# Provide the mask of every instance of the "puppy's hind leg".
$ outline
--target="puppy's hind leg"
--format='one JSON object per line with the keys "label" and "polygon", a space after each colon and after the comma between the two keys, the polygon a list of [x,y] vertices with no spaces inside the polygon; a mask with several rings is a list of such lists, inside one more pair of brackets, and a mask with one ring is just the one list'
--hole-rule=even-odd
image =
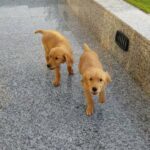
{"label": "puppy's hind leg", "polygon": [[91,92],[85,91],[85,95],[87,103],[86,111],[86,115],[90,116],[91,115],[93,114],[94,109],[94,105],[92,97],[90,93]]}
{"label": "puppy's hind leg", "polygon": [[72,69],[73,63],[73,56],[72,56],[69,54],[65,54],[66,64],[67,64],[67,68],[69,75],[73,75],[74,74],[73,71],[73,67]]}
{"label": "puppy's hind leg", "polygon": [[72,66],[67,66],[67,68],[69,75],[73,75],[74,74]]}

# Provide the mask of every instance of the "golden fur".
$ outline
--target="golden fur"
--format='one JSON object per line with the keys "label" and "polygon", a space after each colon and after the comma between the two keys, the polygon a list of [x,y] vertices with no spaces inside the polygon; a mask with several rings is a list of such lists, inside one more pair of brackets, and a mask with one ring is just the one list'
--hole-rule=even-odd
{"label": "golden fur", "polygon": [[45,55],[47,66],[48,67],[52,70],[55,69],[55,80],[53,82],[54,86],[58,86],[60,83],[60,77],[61,79],[60,70],[60,66],[61,64],[66,62],[67,66],[67,68],[69,75],[72,75],[73,73],[73,68],[72,70],[73,62],[73,56],[71,46],[68,40],[62,35],[58,32],[53,30],[38,30],[34,32],[37,33],[41,33],[43,35],[42,40],[43,45],[45,50]]}
{"label": "golden fur", "polygon": [[85,95],[87,102],[86,114],[88,115],[92,115],[94,110],[94,105],[92,97],[92,95],[99,95],[99,101],[100,103],[104,103],[105,101],[105,88],[107,84],[111,82],[111,78],[109,74],[103,70],[102,64],[100,62],[97,54],[89,48],[87,44],[84,44],[84,48],[83,46],[84,51],[80,58],[79,67],[80,74],[82,75],[82,79],[81,82],[84,89]]}

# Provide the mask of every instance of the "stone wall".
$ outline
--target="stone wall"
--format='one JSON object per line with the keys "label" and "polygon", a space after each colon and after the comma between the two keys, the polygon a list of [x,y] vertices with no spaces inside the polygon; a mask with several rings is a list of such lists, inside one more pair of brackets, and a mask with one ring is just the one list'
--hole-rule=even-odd
{"label": "stone wall", "polygon": [[[141,86],[149,95],[150,93],[150,41],[141,35],[128,25],[121,20],[106,9],[104,7],[97,3],[93,0],[66,0],[68,5],[85,26],[88,26],[98,39],[102,47],[110,52],[123,67],[124,67],[126,71],[132,75],[132,76]],[[117,30],[119,30],[123,32],[128,37],[130,41],[129,50],[128,52],[125,52],[121,49],[118,46],[115,42],[115,35]]]}

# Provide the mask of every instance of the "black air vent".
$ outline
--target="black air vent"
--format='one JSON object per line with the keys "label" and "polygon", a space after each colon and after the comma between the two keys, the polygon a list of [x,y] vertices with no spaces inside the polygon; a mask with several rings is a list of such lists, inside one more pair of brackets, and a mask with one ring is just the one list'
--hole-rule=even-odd
{"label": "black air vent", "polygon": [[117,31],[116,33],[115,40],[118,46],[125,51],[128,51],[129,44],[129,40],[127,36],[123,33],[121,31]]}

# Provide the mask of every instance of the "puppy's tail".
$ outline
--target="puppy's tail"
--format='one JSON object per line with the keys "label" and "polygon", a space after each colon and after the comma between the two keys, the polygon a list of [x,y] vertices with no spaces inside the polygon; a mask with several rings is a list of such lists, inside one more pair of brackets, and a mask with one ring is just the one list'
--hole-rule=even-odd
{"label": "puppy's tail", "polygon": [[83,47],[84,51],[91,51],[91,50],[87,44],[85,43],[84,42]]}
{"label": "puppy's tail", "polygon": [[43,34],[47,31],[40,29],[38,30],[37,31],[36,29],[35,34],[39,33]]}

